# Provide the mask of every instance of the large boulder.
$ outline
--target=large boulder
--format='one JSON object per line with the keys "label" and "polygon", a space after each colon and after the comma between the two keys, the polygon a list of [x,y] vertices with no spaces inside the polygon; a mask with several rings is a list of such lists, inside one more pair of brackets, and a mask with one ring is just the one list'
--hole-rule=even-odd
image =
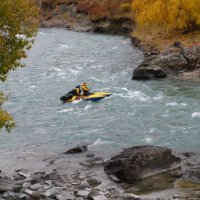
{"label": "large boulder", "polygon": [[150,65],[152,66],[143,67],[139,67],[134,70],[133,74],[132,79],[151,79],[160,78],[164,78],[168,75],[167,74],[160,66],[154,65]]}
{"label": "large boulder", "polygon": [[177,167],[181,160],[180,158],[173,155],[170,149],[164,147],[156,146],[150,146],[146,145],[148,146],[136,146],[125,150],[118,155],[114,156],[105,166],[104,170],[108,173],[107,174],[116,176],[120,179],[128,182],[132,182],[140,180],[160,173],[167,170]]}
{"label": "large boulder", "polygon": [[200,46],[196,46],[198,47],[194,47],[190,49],[189,48],[185,48],[184,51],[184,55],[187,60],[189,65],[189,69],[193,70],[195,69],[199,69],[200,67]]}
{"label": "large boulder", "polygon": [[188,63],[184,56],[181,54],[177,52],[173,53],[172,53],[165,55],[161,55],[161,61],[163,64],[165,66],[171,70],[178,72],[183,70],[187,70],[188,68]]}

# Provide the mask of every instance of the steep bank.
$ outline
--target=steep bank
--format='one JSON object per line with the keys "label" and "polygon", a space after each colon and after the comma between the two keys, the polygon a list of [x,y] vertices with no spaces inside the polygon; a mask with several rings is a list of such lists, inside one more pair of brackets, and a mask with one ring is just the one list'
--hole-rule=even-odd
{"label": "steep bank", "polygon": [[80,1],[76,0],[72,1],[62,1],[58,2],[50,0],[42,1],[41,6],[41,26],[46,27],[62,27],[66,28],[70,30],[78,31],[91,32],[97,32],[117,34],[127,34],[131,32],[133,27],[133,22],[129,14],[128,10],[123,9],[123,2],[129,2],[129,0],[122,1],[121,3],[113,4],[112,6],[112,0],[108,7],[107,2],[102,1],[101,3],[97,3],[95,0],[91,1]]}

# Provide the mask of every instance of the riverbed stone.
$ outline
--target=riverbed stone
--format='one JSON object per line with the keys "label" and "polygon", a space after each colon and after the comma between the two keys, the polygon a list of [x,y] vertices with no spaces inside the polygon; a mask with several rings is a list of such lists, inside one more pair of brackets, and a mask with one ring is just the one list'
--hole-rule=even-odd
{"label": "riverbed stone", "polygon": [[59,200],[70,200],[74,199],[74,198],[69,192],[65,191],[62,192],[62,193],[56,196],[56,199]]}
{"label": "riverbed stone", "polygon": [[46,197],[53,197],[59,193],[62,192],[61,188],[60,188],[53,187],[49,189],[44,192],[43,195]]}
{"label": "riverbed stone", "polygon": [[112,174],[116,176],[122,180],[129,182],[134,182],[162,172],[178,166],[181,160],[180,158],[173,155],[171,150],[167,148],[159,146],[155,146],[147,145],[145,146],[137,146],[129,148],[125,150],[120,154],[115,156],[106,164],[104,168],[108,175]]}
{"label": "riverbed stone", "polygon": [[77,146],[71,149],[70,149],[63,153],[66,154],[71,154],[78,153],[82,153],[88,150],[88,147],[85,145],[81,146]]}
{"label": "riverbed stone", "polygon": [[75,193],[75,196],[80,197],[86,198],[89,194],[91,192],[87,190],[80,190],[82,191],[77,191],[77,193]]}
{"label": "riverbed stone", "polygon": [[108,200],[106,196],[102,194],[103,195],[94,196],[88,200]]}
{"label": "riverbed stone", "polygon": [[9,191],[13,191],[14,189],[14,185],[9,183],[3,182],[5,181],[0,181],[0,193],[6,192]]}
{"label": "riverbed stone", "polygon": [[8,191],[4,193],[3,196],[5,198],[8,200],[25,200],[27,196],[26,194],[22,193],[17,193],[10,191]]}
{"label": "riverbed stone", "polygon": [[102,182],[100,180],[94,179],[88,179],[87,182],[88,182],[90,186],[95,187],[101,184]]}

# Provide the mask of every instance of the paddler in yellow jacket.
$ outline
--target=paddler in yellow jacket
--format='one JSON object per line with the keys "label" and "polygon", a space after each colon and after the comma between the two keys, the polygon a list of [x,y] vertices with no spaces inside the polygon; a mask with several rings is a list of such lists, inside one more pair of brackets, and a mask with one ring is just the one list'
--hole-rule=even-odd
{"label": "paddler in yellow jacket", "polygon": [[60,97],[60,100],[64,102],[71,99],[75,96],[77,96],[77,99],[80,99],[81,98],[81,94],[82,90],[81,92],[81,86],[79,85],[77,86],[75,86],[77,87],[66,94],[64,96]]}
{"label": "paddler in yellow jacket", "polygon": [[81,85],[82,93],[83,91],[83,96],[88,96],[92,93],[90,93],[90,89],[84,81]]}

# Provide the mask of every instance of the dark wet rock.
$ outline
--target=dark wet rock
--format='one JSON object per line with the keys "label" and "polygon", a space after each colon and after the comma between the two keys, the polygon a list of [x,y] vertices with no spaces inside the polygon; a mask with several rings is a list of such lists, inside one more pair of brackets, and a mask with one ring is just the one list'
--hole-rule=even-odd
{"label": "dark wet rock", "polygon": [[68,150],[63,154],[69,154],[78,153],[82,153],[88,150],[88,147],[84,145],[82,146],[78,146]]}
{"label": "dark wet rock", "polygon": [[160,173],[176,166],[180,163],[181,159],[173,155],[170,149],[163,147],[146,145],[148,146],[136,146],[125,150],[120,154],[116,156],[113,157],[105,166],[105,171],[110,175],[114,175],[121,179],[125,181],[131,182],[140,180]]}
{"label": "dark wet rock", "polygon": [[195,155],[195,153],[193,152],[186,152],[181,154],[184,155],[184,156],[189,158],[190,157]]}
{"label": "dark wet rock", "polygon": [[94,158],[95,156],[95,154],[93,153],[85,155],[89,158]]}
{"label": "dark wet rock", "polygon": [[86,182],[81,182],[81,185],[78,186],[77,189],[82,190],[83,190],[90,187],[90,185]]}
{"label": "dark wet rock", "polygon": [[29,180],[31,184],[36,184],[41,182],[43,177],[43,175],[39,174],[37,174],[32,176],[27,180]]}
{"label": "dark wet rock", "polygon": [[132,79],[134,80],[137,79],[141,80],[142,79],[148,79],[163,78],[167,77],[167,73],[159,66],[153,65],[146,67],[140,67],[136,68],[134,72],[133,73]]}
{"label": "dark wet rock", "polygon": [[88,182],[90,186],[95,187],[101,184],[102,182],[100,180],[94,179],[88,179],[87,182]]}
{"label": "dark wet rock", "polygon": [[43,178],[43,180],[49,180],[53,181],[54,180],[58,180],[62,179],[60,175],[55,171],[53,172],[52,172],[48,174],[46,174]]}
{"label": "dark wet rock", "polygon": [[110,33],[114,34],[119,33],[127,34],[131,32],[133,28],[133,21],[130,21],[132,20],[125,18],[115,19],[111,19],[104,17],[106,18],[96,19],[98,20],[93,20],[93,31],[96,32],[106,33]]}

